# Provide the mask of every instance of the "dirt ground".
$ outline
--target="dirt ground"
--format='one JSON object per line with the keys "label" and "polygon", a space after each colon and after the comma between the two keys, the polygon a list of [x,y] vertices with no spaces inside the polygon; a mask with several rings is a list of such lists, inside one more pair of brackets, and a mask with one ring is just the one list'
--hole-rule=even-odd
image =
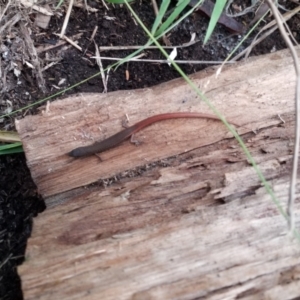
{"label": "dirt ground", "polygon": [[[97,46],[142,45],[146,43],[147,37],[140,27],[136,25],[129,11],[123,6],[109,6],[108,12],[101,2],[92,1],[88,4],[99,11],[87,13],[83,8],[73,8],[66,34],[69,37],[80,34],[81,36],[77,41],[83,51],[83,53],[67,43],[59,47],[54,46],[59,40],[55,33],[59,33],[64,19],[65,8],[61,9],[53,16],[47,29],[40,29],[33,24],[36,14],[29,14],[30,24],[21,20],[31,31],[30,35],[38,51],[38,55],[43,67],[52,62],[56,63],[42,73],[45,80],[45,89],[43,93],[35,74],[31,68],[23,62],[20,53],[26,53],[22,47],[27,47],[18,38],[18,22],[11,31],[11,36],[7,36],[2,42],[1,51],[1,65],[6,71],[6,81],[7,87],[1,91],[0,110],[1,116],[10,105],[14,109],[25,106],[81,81],[99,72],[99,67],[91,57],[95,55],[95,43],[89,40],[96,26],[99,27],[94,39]],[[45,204],[39,196],[26,165],[26,160],[24,154],[0,156],[0,266],[0,299],[22,299],[21,283],[17,273],[17,266],[23,262],[27,239],[30,235],[34,217],[45,209]],[[154,63],[130,62],[121,66],[115,71],[111,70],[108,81],[108,91],[143,88],[152,86],[179,77],[178,73],[166,64]],[[177,59],[186,60],[223,60],[241,39],[241,35],[233,34],[219,24],[208,44],[204,46],[201,41],[195,45],[178,50]],[[194,13],[171,32],[168,38],[173,46],[189,42],[193,31],[199,39],[203,40],[209,19],[201,14]],[[251,56],[266,53],[286,48],[277,30],[252,50]],[[150,29],[154,19],[154,14],[150,1],[140,1],[133,4],[133,8]],[[63,95],[84,92],[103,92],[103,85],[100,75],[68,91]],[[29,114],[36,113],[37,107],[1,120],[1,130],[14,130],[14,118],[21,118]],[[292,33],[299,43],[300,37],[299,30],[300,24],[299,17],[295,16],[289,23]],[[188,75],[203,69],[208,65],[198,65],[186,64],[181,67]],[[121,51],[103,51],[100,55],[111,57],[124,57],[132,52],[131,50]],[[163,59],[163,55],[157,50],[145,50],[145,59]],[[250,44],[258,30],[241,46],[240,51]],[[9,65],[17,64],[21,74],[16,78],[14,67],[8,68]],[[254,17],[250,15],[237,19],[241,22],[249,22]],[[104,68],[109,65],[110,61],[103,61]],[[294,4],[289,1],[288,8],[294,8]],[[43,49],[51,45],[52,49]],[[126,78],[126,71],[130,78]]]}

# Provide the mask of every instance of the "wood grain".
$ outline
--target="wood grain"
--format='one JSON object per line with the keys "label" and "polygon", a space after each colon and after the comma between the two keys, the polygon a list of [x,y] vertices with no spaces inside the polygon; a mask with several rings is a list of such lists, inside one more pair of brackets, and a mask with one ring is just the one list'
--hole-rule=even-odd
{"label": "wood grain", "polygon": [[[136,135],[142,143],[139,148],[127,142],[100,155],[102,162],[96,156],[83,159],[72,159],[65,154],[79,146],[87,145],[116,133],[122,128],[122,121],[127,113],[131,124],[158,113],[181,111],[210,112],[205,103],[199,99],[183,80],[179,79],[151,88],[132,91],[119,91],[106,94],[82,94],[51,103],[50,108],[39,115],[31,116],[16,122],[17,129],[21,137],[32,176],[41,194],[46,198],[78,187],[83,186],[139,166],[219,141],[228,136],[227,129],[219,121],[203,120],[171,120],[155,124]],[[269,126],[270,122],[280,123],[282,121],[275,115],[291,111],[293,106],[294,82],[290,79],[284,87],[280,83],[294,75],[290,59],[282,54],[276,53],[257,60],[252,60],[233,67],[227,67],[216,80],[215,69],[193,75],[192,79],[205,93],[210,100],[225,117],[246,126],[239,130],[240,133],[253,130],[259,127]]]}
{"label": "wood grain", "polygon": [[[233,141],[224,141],[192,151],[173,161],[168,167],[150,169],[138,178],[124,179],[108,188],[92,187],[71,201],[47,210],[36,219],[33,233],[27,247],[26,263],[19,267],[25,299],[180,299],[291,299],[299,296],[300,260],[299,242],[289,235],[285,221],[253,172],[239,148],[234,147]],[[264,174],[272,185],[281,204],[286,203],[291,160],[289,139],[294,123],[284,114],[287,123],[276,130],[286,138],[264,138],[272,135],[273,128],[265,129],[257,135],[247,135],[248,143]],[[296,214],[300,213],[300,202],[298,197],[295,208]],[[300,224],[297,217],[297,229]]]}
{"label": "wood grain", "polygon": [[[106,300],[125,299],[297,299],[300,295],[300,242],[288,233],[286,221],[268,195],[236,141],[229,136],[221,123],[207,120],[173,120],[154,125],[141,132],[139,138],[145,142],[137,148],[126,142],[116,148],[102,154],[102,163],[95,158],[71,160],[63,154],[75,147],[110,134],[120,129],[120,120],[128,112],[132,123],[153,114],[178,110],[210,112],[180,79],[149,89],[134,91],[121,91],[105,95],[80,95],[52,103],[49,112],[19,121],[18,128],[23,140],[29,166],[39,189],[46,198],[49,208],[35,219],[32,235],[28,242],[25,263],[18,268],[25,299],[102,299]],[[294,121],[293,101],[294,91],[294,71],[287,51],[282,51],[228,67],[217,80],[213,69],[206,70],[192,77],[225,116],[246,125],[239,129],[245,142],[284,209],[287,201],[293,147]],[[296,228],[300,228],[300,197],[295,202]],[[112,184],[104,186],[96,181],[105,178]]]}

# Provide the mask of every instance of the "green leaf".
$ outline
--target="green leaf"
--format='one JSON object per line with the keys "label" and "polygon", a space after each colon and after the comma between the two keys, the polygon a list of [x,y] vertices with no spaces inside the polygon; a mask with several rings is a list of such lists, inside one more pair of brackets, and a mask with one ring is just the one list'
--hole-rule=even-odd
{"label": "green leaf", "polygon": [[163,0],[162,2],[157,16],[152,27],[151,33],[154,35],[158,27],[161,23],[163,18],[164,17],[167,10],[169,6],[170,2],[170,0]]}
{"label": "green leaf", "polygon": [[21,142],[17,142],[15,143],[4,145],[0,145],[0,155],[14,154],[17,153],[24,152]]}
{"label": "green leaf", "polygon": [[178,18],[178,17],[188,4],[189,4],[190,0],[181,0],[177,5],[177,6],[172,13],[167,19],[154,34],[155,36],[156,37],[163,33],[165,30],[171,26],[176,18]]}
{"label": "green leaf", "polygon": [[60,0],[56,7],[54,8],[57,9],[63,4],[64,0]]}
{"label": "green leaf", "polygon": [[214,7],[210,20],[209,24],[204,41],[204,44],[206,44],[210,37],[220,17],[225,6],[227,1],[221,0],[217,0]]}

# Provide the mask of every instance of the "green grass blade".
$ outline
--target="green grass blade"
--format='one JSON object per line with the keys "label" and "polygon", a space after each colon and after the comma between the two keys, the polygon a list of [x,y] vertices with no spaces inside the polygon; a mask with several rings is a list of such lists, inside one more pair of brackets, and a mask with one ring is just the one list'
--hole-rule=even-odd
{"label": "green grass blade", "polygon": [[151,32],[154,36],[158,27],[161,23],[163,18],[164,17],[169,6],[171,1],[169,0],[163,0],[160,7],[158,14],[153,24]]}
{"label": "green grass blade", "polygon": [[[141,48],[135,51],[134,52],[123,59],[114,64],[111,65],[107,68],[117,68],[141,52],[148,46],[152,45],[154,42],[151,40],[150,40],[143,46],[141,46]],[[175,27],[183,20],[195,10],[198,5],[199,4],[203,2],[203,0],[199,0],[198,4],[190,9],[175,22],[169,27],[166,30],[166,31],[156,37],[156,41],[157,40],[170,31]],[[90,80],[91,79],[86,79],[86,81]]]}
{"label": "green grass blade", "polygon": [[0,155],[1,155],[13,154],[23,152],[22,142],[17,142],[15,143],[4,145],[0,145]]}
{"label": "green grass blade", "polygon": [[204,45],[206,44],[213,32],[219,19],[226,4],[226,1],[222,0],[217,0],[214,7],[210,20],[209,25],[207,30],[206,35],[204,39]]}
{"label": "green grass blade", "polygon": [[60,0],[56,7],[54,8],[57,9],[63,4],[64,0]]}
{"label": "green grass blade", "polygon": [[186,7],[189,4],[190,0],[181,0],[180,3],[177,4],[177,6],[172,13],[167,19],[160,27],[154,35],[152,31],[152,34],[156,37],[162,34],[164,34],[163,32],[168,28],[169,28],[174,21],[181,13]]}

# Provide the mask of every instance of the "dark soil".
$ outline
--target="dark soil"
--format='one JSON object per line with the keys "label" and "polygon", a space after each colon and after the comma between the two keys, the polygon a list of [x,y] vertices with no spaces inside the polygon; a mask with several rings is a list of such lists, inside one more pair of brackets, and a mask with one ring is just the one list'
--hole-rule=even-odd
{"label": "dark soil", "polygon": [[[95,38],[95,42],[98,46],[121,45],[143,45],[147,41],[147,37],[135,22],[126,8],[121,6],[111,7],[107,12],[103,7],[101,1],[88,3],[93,7],[98,9],[97,13],[87,13],[81,8],[74,8],[65,34],[69,37],[79,33],[83,33],[77,43],[84,49],[84,54],[70,45],[55,48],[39,54],[43,66],[48,64],[50,60],[60,59],[59,63],[49,68],[43,73],[45,80],[45,94],[39,86],[32,69],[22,64],[21,74],[17,79],[12,70],[6,76],[10,87],[1,93],[0,112],[4,112],[9,99],[14,109],[27,105],[79,82],[99,72],[99,68],[91,56],[95,55],[95,44],[89,40],[95,27],[99,26]],[[22,299],[21,285],[17,270],[17,266],[23,262],[27,240],[30,235],[34,216],[46,209],[44,203],[40,198],[27,168],[24,154],[13,155],[0,156],[0,299]],[[134,62],[130,62],[121,66],[115,71],[111,71],[108,82],[108,91],[149,87],[179,77],[177,72],[166,64]],[[223,60],[235,46],[241,37],[228,32],[223,26],[218,25],[209,43],[205,46],[200,42],[187,48],[179,49],[177,59],[188,60]],[[196,32],[198,39],[203,40],[207,27],[208,19],[200,14],[195,13],[174,29],[168,38],[173,45],[179,45],[189,41],[192,32]],[[57,16],[51,18],[51,22],[47,30],[41,30],[31,25],[32,32],[31,37],[36,47],[43,46],[48,46],[58,41],[58,37],[52,33],[59,33],[64,19]],[[252,51],[252,55],[265,54],[271,51],[283,49],[285,45],[277,30]],[[132,6],[149,29],[154,19],[153,10],[149,1],[139,1]],[[64,93],[71,94],[81,92],[103,92],[103,85],[100,75]],[[202,70],[207,65],[197,65],[188,64],[180,66],[188,74]],[[133,51],[107,51],[101,52],[101,56],[124,57]],[[294,17],[289,25],[299,43],[299,18]],[[157,50],[146,50],[144,58],[163,59],[163,55]],[[7,130],[14,129],[13,117],[4,119],[1,128]],[[20,118],[27,114],[36,113],[34,108],[14,117]],[[12,51],[13,39],[10,45],[7,40],[5,45]],[[252,36],[241,49],[245,48],[252,41]],[[104,16],[115,17],[112,21],[105,19]],[[111,62],[103,61],[104,68]],[[126,70],[129,74],[129,80],[125,76]],[[240,19],[247,22],[252,19]],[[35,16],[30,14],[33,22]],[[9,62],[1,61],[2,65]]]}
{"label": "dark soil", "polygon": [[33,217],[38,213],[44,210],[45,206],[44,202],[38,197],[35,185],[32,181],[29,171],[26,165],[24,154],[1,157],[0,162],[0,170],[1,174],[0,181],[0,245],[1,270],[0,299],[22,299],[20,280],[16,269],[18,264],[23,263],[27,240],[31,233]]}

